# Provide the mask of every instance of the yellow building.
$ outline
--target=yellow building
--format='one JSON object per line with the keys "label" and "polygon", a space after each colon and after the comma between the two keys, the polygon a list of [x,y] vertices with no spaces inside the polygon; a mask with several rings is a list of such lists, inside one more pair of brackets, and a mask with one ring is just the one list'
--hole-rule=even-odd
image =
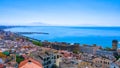
{"label": "yellow building", "polygon": [[112,61],[108,59],[100,57],[93,59],[93,63],[96,67],[101,68],[109,68]]}
{"label": "yellow building", "polygon": [[91,65],[93,64],[88,62],[83,61],[82,60],[79,64],[78,62],[78,68],[97,68]]}

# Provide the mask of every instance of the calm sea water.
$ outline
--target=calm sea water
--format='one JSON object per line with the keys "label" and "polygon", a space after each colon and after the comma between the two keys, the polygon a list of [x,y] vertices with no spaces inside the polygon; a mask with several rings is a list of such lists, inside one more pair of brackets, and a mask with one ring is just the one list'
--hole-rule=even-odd
{"label": "calm sea water", "polygon": [[[80,45],[85,44],[91,45],[93,44],[97,44],[99,46],[106,47],[110,47],[112,46],[111,43],[113,39],[118,39],[116,40],[120,41],[120,27],[71,27],[55,26],[41,26],[37,27],[35,26],[33,27],[18,27],[14,28],[6,29],[7,31],[18,32],[45,32],[50,34],[46,35],[48,34],[24,34],[24,36],[26,36],[41,40],[44,41],[42,40],[47,40],[51,42],[57,41],[60,42],[78,43],[82,44]],[[119,46],[120,48],[120,43]]]}

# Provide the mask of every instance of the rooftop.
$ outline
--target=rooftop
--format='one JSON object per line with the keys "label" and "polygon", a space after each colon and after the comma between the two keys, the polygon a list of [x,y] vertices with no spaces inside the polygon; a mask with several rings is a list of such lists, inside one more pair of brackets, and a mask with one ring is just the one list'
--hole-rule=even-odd
{"label": "rooftop", "polygon": [[19,68],[25,68],[23,67],[28,68],[32,68],[30,67],[35,68],[43,68],[42,64],[41,64],[37,61],[31,58],[29,58],[23,61],[19,64]]}

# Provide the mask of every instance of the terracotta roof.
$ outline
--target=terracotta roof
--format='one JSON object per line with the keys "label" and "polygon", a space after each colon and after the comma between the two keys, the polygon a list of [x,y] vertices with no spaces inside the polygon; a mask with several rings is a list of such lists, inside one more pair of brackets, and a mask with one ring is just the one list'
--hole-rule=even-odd
{"label": "terracotta roof", "polygon": [[0,68],[3,68],[5,66],[2,64],[0,64]]}
{"label": "terracotta roof", "polygon": [[19,68],[23,66],[30,61],[35,64],[42,68],[43,68],[42,64],[41,64],[37,61],[31,58],[29,58],[23,61],[19,64]]}

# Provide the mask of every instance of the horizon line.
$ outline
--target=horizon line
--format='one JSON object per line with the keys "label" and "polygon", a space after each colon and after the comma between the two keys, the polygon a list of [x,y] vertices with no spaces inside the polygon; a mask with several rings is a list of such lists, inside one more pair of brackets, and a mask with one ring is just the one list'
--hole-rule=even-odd
{"label": "horizon line", "polygon": [[97,25],[93,26],[92,25],[82,26],[83,25],[79,26],[76,26],[72,25],[74,26],[70,25],[65,26],[67,25],[0,25],[1,26],[20,26],[33,27],[44,27],[42,26],[47,27],[48,26],[53,27],[57,26],[58,27],[120,27],[119,25],[117,26],[101,26]]}

